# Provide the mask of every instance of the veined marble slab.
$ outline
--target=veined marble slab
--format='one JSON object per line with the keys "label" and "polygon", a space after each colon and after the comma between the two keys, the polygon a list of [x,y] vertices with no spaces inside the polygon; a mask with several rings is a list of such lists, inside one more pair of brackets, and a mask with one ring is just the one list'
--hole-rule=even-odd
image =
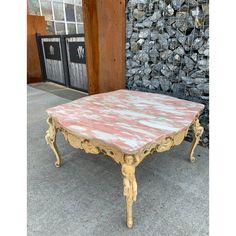
{"label": "veined marble slab", "polygon": [[64,128],[77,136],[89,139],[96,139],[119,149],[124,153],[129,154],[135,154],[145,145],[149,143],[155,142],[159,139],[181,131],[190,126],[196,115],[204,109],[204,105],[164,95],[151,93],[128,90],[119,90],[111,92],[84,97],[77,100],[48,109],[47,113],[57,121]]}

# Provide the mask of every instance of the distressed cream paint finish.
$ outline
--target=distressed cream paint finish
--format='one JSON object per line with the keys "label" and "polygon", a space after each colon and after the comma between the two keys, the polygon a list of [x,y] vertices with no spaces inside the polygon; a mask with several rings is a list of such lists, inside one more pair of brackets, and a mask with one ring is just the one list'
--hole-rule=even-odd
{"label": "distressed cream paint finish", "polygon": [[103,153],[110,157],[119,164],[120,164],[124,180],[124,196],[126,197],[127,209],[127,223],[128,227],[132,227],[133,223],[132,214],[132,204],[136,200],[137,190],[137,185],[135,177],[135,168],[146,156],[154,152],[162,152],[168,150],[173,146],[180,144],[183,140],[191,125],[194,132],[194,136],[189,157],[192,162],[195,160],[193,153],[196,146],[203,132],[203,128],[199,124],[198,116],[203,109],[204,105],[164,95],[142,92],[126,90],[117,90],[117,91],[90,96],[78,99],[72,102],[54,107],[47,110],[49,116],[48,120],[49,128],[45,137],[48,144],[50,145],[56,156],[56,166],[60,168],[61,160],[56,144],[56,133],[58,129],[64,134],[65,138],[73,147],[82,149],[89,153]]}

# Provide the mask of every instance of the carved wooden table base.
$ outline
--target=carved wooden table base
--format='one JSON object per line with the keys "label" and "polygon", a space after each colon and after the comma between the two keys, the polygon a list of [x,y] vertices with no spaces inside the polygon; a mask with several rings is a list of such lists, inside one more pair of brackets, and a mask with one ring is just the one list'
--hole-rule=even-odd
{"label": "carved wooden table base", "polygon": [[[87,153],[97,154],[102,153],[112,158],[116,162],[121,165],[121,172],[123,176],[124,194],[126,199],[127,215],[127,225],[130,229],[133,225],[132,206],[134,201],[136,201],[137,193],[137,184],[135,176],[135,170],[138,165],[145,157],[154,152],[163,152],[168,150],[172,147],[180,144],[184,139],[188,132],[189,127],[177,133],[162,139],[158,139],[155,143],[145,145],[138,153],[130,155],[122,152],[116,148],[111,146],[108,146],[104,143],[97,140],[88,140],[77,136],[69,132],[65,129],[55,120],[49,116],[47,123],[49,124],[49,128],[46,133],[45,137],[47,144],[49,144],[56,157],[55,167],[61,167],[61,158],[56,143],[56,134],[58,130],[62,132],[65,138],[74,148],[78,148],[83,150]],[[203,132],[203,128],[199,122],[198,115],[197,115],[191,125],[194,135],[190,150],[189,157],[189,161],[194,162],[195,158],[193,155],[196,147]]]}

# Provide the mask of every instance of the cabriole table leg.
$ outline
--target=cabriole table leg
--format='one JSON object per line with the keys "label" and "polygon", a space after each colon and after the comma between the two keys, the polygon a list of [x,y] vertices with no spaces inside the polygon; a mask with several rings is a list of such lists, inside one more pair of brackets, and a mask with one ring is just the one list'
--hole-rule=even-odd
{"label": "cabriole table leg", "polygon": [[193,139],[191,145],[189,157],[190,161],[193,162],[195,161],[195,157],[193,156],[194,152],[194,151],[196,147],[199,142],[201,136],[202,136],[204,129],[200,124],[199,121],[198,117],[194,122],[192,126],[193,132],[193,136],[194,134]]}
{"label": "cabriole table leg", "polygon": [[48,117],[47,122],[49,125],[49,127],[47,131],[46,130],[46,134],[45,138],[48,145],[49,144],[56,157],[56,160],[55,165],[58,169],[61,165],[61,159],[60,154],[57,147],[56,142],[56,136],[57,130],[53,124],[52,119],[51,117]]}
{"label": "cabriole table leg", "polygon": [[132,228],[133,224],[132,209],[133,202],[136,201],[137,191],[137,184],[135,176],[135,168],[133,156],[126,156],[125,158],[125,162],[126,163],[122,164],[122,169],[124,190],[124,196],[126,197],[127,213],[126,211],[127,221],[127,226],[130,228]]}

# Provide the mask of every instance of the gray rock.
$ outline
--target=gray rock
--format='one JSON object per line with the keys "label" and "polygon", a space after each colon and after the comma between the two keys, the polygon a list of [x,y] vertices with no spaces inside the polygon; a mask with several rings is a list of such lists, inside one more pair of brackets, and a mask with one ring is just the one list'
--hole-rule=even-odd
{"label": "gray rock", "polygon": [[187,13],[185,12],[180,12],[180,11],[176,13],[176,19],[177,19],[175,23],[176,27],[182,32],[185,32],[188,28],[188,24],[186,20],[187,16]]}
{"label": "gray rock", "polygon": [[133,32],[131,36],[131,40],[135,40],[136,41],[139,37],[139,33],[135,32]]}
{"label": "gray rock", "polygon": [[195,61],[196,63],[197,59],[197,55],[199,55],[197,53],[193,53],[191,56],[191,60],[192,58],[194,62]]}
{"label": "gray rock", "polygon": [[156,28],[161,35],[164,31],[165,24],[165,20],[163,19],[159,19],[161,20],[158,20],[156,24]]}
{"label": "gray rock", "polygon": [[186,72],[182,70],[181,71],[180,69],[178,77],[179,75],[180,79],[185,76],[186,76]]}
{"label": "gray rock", "polygon": [[198,5],[196,8],[191,9],[191,15],[194,17],[198,16],[200,13],[200,9]]}
{"label": "gray rock", "polygon": [[198,4],[199,3],[195,0],[185,0],[186,3],[190,6],[197,6]]}
{"label": "gray rock", "polygon": [[171,71],[174,71],[179,67],[173,64],[168,63],[166,64]]}
{"label": "gray rock", "polygon": [[145,40],[141,38],[141,39],[138,40],[137,43],[139,46],[142,46],[145,41]]}
{"label": "gray rock", "polygon": [[209,56],[209,49],[205,49],[203,53],[205,56]]}
{"label": "gray rock", "polygon": [[162,69],[161,68],[161,73],[168,78],[172,76],[173,76],[173,72],[166,66],[168,65],[164,65]]}
{"label": "gray rock", "polygon": [[143,11],[141,10],[145,10],[144,9],[145,4],[143,3],[138,3],[137,5],[137,9]]}
{"label": "gray rock", "polygon": [[151,86],[151,81],[147,79],[142,79],[143,84],[145,87],[149,87],[150,84]]}
{"label": "gray rock", "polygon": [[158,37],[158,41],[162,49],[168,49],[168,41],[169,35],[166,33],[162,34],[159,34]]}
{"label": "gray rock", "polygon": [[150,28],[152,26],[153,22],[149,19],[145,19],[142,23],[144,27]]}
{"label": "gray rock", "polygon": [[185,54],[184,48],[181,46],[178,47],[178,48],[174,50],[175,53],[182,56]]}
{"label": "gray rock", "polygon": [[139,38],[147,38],[150,34],[151,33],[150,29],[142,29],[141,31],[140,29]]}
{"label": "gray rock", "polygon": [[149,41],[145,41],[143,45],[142,46],[142,51],[148,53],[149,49],[150,51],[150,46],[148,42]]}
{"label": "gray rock", "polygon": [[162,34],[159,35],[160,40],[161,38],[166,39],[168,39],[170,36],[166,33]]}
{"label": "gray rock", "polygon": [[209,28],[206,28],[205,33],[204,31],[204,36],[207,38],[209,38]]}
{"label": "gray rock", "polygon": [[193,42],[193,43],[192,45],[193,49],[197,50],[202,46],[204,42],[202,38],[196,38]]}
{"label": "gray rock", "polygon": [[171,82],[167,79],[160,79],[160,83],[161,89],[165,92],[169,90],[171,86]]}
{"label": "gray rock", "polygon": [[136,7],[138,3],[139,4],[140,3],[145,4],[146,2],[146,0],[131,0],[129,1],[128,2],[129,6],[132,7]]}
{"label": "gray rock", "polygon": [[[134,27],[136,27],[139,31],[139,29],[143,29],[144,27],[143,23],[136,23]],[[134,30],[134,29],[133,28],[133,30]]]}
{"label": "gray rock", "polygon": [[184,50],[187,52],[189,52],[191,48],[191,47],[185,44],[184,46]]}
{"label": "gray rock", "polygon": [[204,22],[204,16],[202,11],[198,5],[197,7],[191,10],[191,15],[193,16],[194,20],[194,24],[196,28],[201,28],[203,26]]}
{"label": "gray rock", "polygon": [[153,13],[153,14],[149,19],[153,22],[157,22],[161,17],[161,12],[157,10]]}
{"label": "gray rock", "polygon": [[194,79],[193,78],[184,76],[185,77],[181,77],[182,81],[187,85],[190,85],[194,83]]}
{"label": "gray rock", "polygon": [[155,88],[151,83],[148,88],[151,90],[154,90]]}
{"label": "gray rock", "polygon": [[171,56],[173,52],[170,50],[166,50],[162,52],[160,52],[160,56],[163,60],[167,60],[169,56],[170,57]]}
{"label": "gray rock", "polygon": [[181,5],[186,1],[184,0],[172,0],[171,2],[174,9],[176,10],[180,9]]}
{"label": "gray rock", "polygon": [[209,100],[209,96],[201,96],[199,97],[203,100]]}
{"label": "gray rock", "polygon": [[202,4],[201,6],[203,11],[203,13],[205,16],[209,15],[209,5],[207,2],[206,4]]}
{"label": "gray rock", "polygon": [[194,78],[194,83],[196,84],[200,84],[208,82],[208,79],[206,78]]}
{"label": "gray rock", "polygon": [[151,34],[151,39],[153,40],[157,40],[158,38],[159,32],[157,31],[152,31]]}
{"label": "gray rock", "polygon": [[167,25],[165,28],[170,37],[174,36],[176,32],[177,31],[173,29],[173,27]]}
{"label": "gray rock", "polygon": [[179,95],[184,95],[185,94],[185,90],[186,86],[184,84],[178,83],[174,83],[171,88],[174,94]]}
{"label": "gray rock", "polygon": [[139,87],[142,86],[143,82],[142,80],[136,80],[134,84]]}
{"label": "gray rock", "polygon": [[196,37],[197,37],[195,33],[195,30],[192,30],[190,34],[190,35],[187,36],[186,43],[185,44],[189,45],[187,46],[192,46],[193,43]]}
{"label": "gray rock", "polygon": [[126,37],[129,38],[131,37],[133,30],[133,24],[131,23],[126,23]]}
{"label": "gray rock", "polygon": [[140,63],[136,61],[131,60],[133,59],[129,59],[127,60],[126,61],[126,66],[128,69],[136,67],[139,67],[140,65]]}
{"label": "gray rock", "polygon": [[150,13],[153,9],[153,3],[152,2],[148,4],[148,10]]}
{"label": "gray rock", "polygon": [[160,62],[156,64],[153,66],[153,68],[154,72],[158,72],[156,73],[160,72],[164,65],[162,65],[164,64]]}
{"label": "gray rock", "polygon": [[181,64],[181,58],[177,53],[174,57],[174,65],[178,65],[177,66]]}
{"label": "gray rock", "polygon": [[132,52],[136,52],[139,51],[139,45],[135,42],[131,42],[131,50]]}
{"label": "gray rock", "polygon": [[200,89],[194,88],[190,88],[189,90],[190,96],[196,97],[200,97],[202,95],[202,91],[198,90]]}
{"label": "gray rock", "polygon": [[130,48],[130,43],[127,42],[125,47],[126,49],[126,50]]}
{"label": "gray rock", "polygon": [[174,50],[180,45],[176,38],[170,38],[168,41],[169,45],[169,49]]}
{"label": "gray rock", "polygon": [[134,57],[135,59],[142,62],[147,62],[149,59],[149,55],[146,53],[141,51],[136,55]]}
{"label": "gray rock", "polygon": [[162,0],[159,0],[158,3],[158,8],[162,10],[165,10],[167,6],[166,2]]}
{"label": "gray rock", "polygon": [[150,56],[149,62],[150,61],[154,64],[156,64],[158,59],[157,58],[157,57]]}
{"label": "gray rock", "polygon": [[194,68],[195,64],[193,60],[186,56],[184,56],[184,62],[187,69],[192,70]]}
{"label": "gray rock", "polygon": [[176,32],[176,37],[179,42],[183,45],[184,45],[186,40],[186,36],[182,33],[179,31]]}
{"label": "gray rock", "polygon": [[151,85],[155,87],[153,88],[159,88],[160,84],[159,80],[157,79],[152,79],[151,81]]}
{"label": "gray rock", "polygon": [[209,84],[201,84],[197,85],[197,88],[202,91],[203,91],[204,94],[209,94]]}
{"label": "gray rock", "polygon": [[201,77],[205,77],[206,72],[201,70],[196,70],[189,73],[189,75],[193,78]]}
{"label": "gray rock", "polygon": [[139,68],[131,68],[133,69],[129,69],[127,72],[127,76],[131,76],[138,72],[139,70]]}
{"label": "gray rock", "polygon": [[155,48],[153,50],[152,48],[149,52],[149,55],[152,57],[159,57],[159,53],[157,49]]}
{"label": "gray rock", "polygon": [[130,58],[133,57],[133,53],[131,51],[127,51],[126,54],[126,58]]}
{"label": "gray rock", "polygon": [[209,61],[205,59],[201,60],[200,59],[197,63],[198,67],[199,68],[203,71],[207,71],[209,66]]}
{"label": "gray rock", "polygon": [[200,47],[198,51],[199,53],[200,54],[201,54],[205,56],[209,56],[209,41],[207,41],[201,48]]}
{"label": "gray rock", "polygon": [[155,41],[149,41],[148,43],[150,47],[154,48],[158,48],[158,47]]}
{"label": "gray rock", "polygon": [[148,67],[144,69],[144,73],[147,75],[149,75],[151,72],[152,71],[150,67]]}
{"label": "gray rock", "polygon": [[145,14],[145,12],[143,11],[141,11],[136,8],[135,8],[133,12],[133,17],[138,20],[140,20]]}
{"label": "gray rock", "polygon": [[169,4],[166,9],[166,11],[168,16],[172,16],[174,14],[174,10],[170,4]]}
{"label": "gray rock", "polygon": [[187,19],[188,30],[190,30],[192,28],[193,29],[195,25],[194,24],[194,20],[192,16],[190,15],[188,15],[186,21]]}
{"label": "gray rock", "polygon": [[166,23],[171,26],[173,27],[173,25],[176,21],[176,17],[174,16],[169,16]]}

